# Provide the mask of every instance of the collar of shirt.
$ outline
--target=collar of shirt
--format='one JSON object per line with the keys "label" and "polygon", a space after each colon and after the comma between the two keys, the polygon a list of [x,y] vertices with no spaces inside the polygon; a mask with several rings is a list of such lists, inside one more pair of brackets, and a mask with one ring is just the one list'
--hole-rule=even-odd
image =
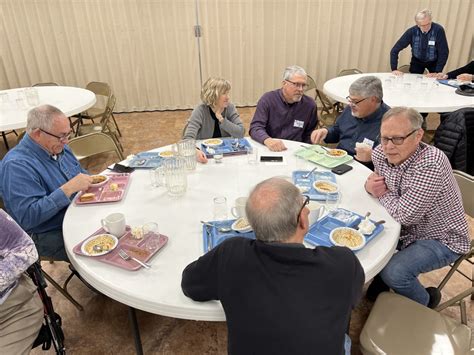
{"label": "collar of shirt", "polygon": [[384,105],[383,101],[381,101],[377,109],[372,113],[367,116],[360,119],[362,122],[366,122],[370,123],[371,121],[379,119],[382,115],[380,113],[382,109],[383,103]]}
{"label": "collar of shirt", "polygon": [[63,155],[64,151],[63,150],[60,154],[54,155],[50,154],[46,149],[32,139],[31,138],[27,133],[22,141],[23,142],[24,141],[25,146],[30,149],[41,159],[45,159],[49,158],[54,160],[56,161]]}
{"label": "collar of shirt", "polygon": [[[283,89],[281,89],[283,88],[279,89],[279,96],[284,104],[290,107],[298,103],[299,102],[289,103],[287,102],[283,94]],[[298,101],[301,102],[301,101],[302,100]]]}
{"label": "collar of shirt", "polygon": [[300,243],[291,243],[273,242],[262,242],[268,245],[280,247],[300,248],[305,248],[304,244]]}

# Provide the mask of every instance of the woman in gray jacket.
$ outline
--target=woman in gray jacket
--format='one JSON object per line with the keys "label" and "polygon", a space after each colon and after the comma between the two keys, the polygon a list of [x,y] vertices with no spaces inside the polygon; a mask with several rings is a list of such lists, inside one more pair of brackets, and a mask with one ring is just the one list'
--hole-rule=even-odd
{"label": "woman in gray jacket", "polygon": [[226,137],[243,138],[245,130],[235,106],[231,103],[229,95],[231,87],[230,82],[224,79],[210,77],[204,84],[201,91],[201,97],[202,103],[194,109],[189,119],[183,135],[183,139],[202,139],[222,137]]}

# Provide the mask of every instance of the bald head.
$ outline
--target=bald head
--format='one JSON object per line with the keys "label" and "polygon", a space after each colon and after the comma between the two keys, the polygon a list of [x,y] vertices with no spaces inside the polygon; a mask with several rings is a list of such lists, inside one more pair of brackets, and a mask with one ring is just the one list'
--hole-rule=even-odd
{"label": "bald head", "polygon": [[297,187],[287,181],[279,178],[270,178],[258,184],[251,193],[247,201],[246,208],[246,215],[255,233],[257,239],[268,242],[285,242],[295,234],[297,227],[297,218],[303,202],[301,193]]}

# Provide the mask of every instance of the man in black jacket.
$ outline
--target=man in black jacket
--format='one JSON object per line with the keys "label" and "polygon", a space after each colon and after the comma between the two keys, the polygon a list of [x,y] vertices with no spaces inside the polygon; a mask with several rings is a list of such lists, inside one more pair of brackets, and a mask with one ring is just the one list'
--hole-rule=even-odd
{"label": "man in black jacket", "polygon": [[307,249],[302,243],[309,226],[307,202],[296,187],[285,180],[273,178],[259,183],[251,193],[246,206],[246,213],[257,239],[233,238],[229,239],[186,267],[183,273],[182,288],[185,295],[197,301],[220,300],[225,311],[228,328],[228,352],[234,354],[305,354],[309,353],[344,354],[345,335],[351,312],[360,299],[364,278],[364,272],[356,256],[347,248],[340,247]]}

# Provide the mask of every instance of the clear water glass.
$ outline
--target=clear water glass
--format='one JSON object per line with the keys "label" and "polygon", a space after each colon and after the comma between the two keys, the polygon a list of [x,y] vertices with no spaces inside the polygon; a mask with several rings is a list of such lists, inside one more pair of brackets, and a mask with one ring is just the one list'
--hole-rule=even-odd
{"label": "clear water glass", "polygon": [[170,196],[183,196],[187,189],[187,175],[184,158],[180,157],[173,158],[164,160],[163,164],[165,172],[165,183],[167,191]]}
{"label": "clear water glass", "polygon": [[178,154],[185,159],[185,166],[187,170],[194,170],[196,167],[196,149],[195,140],[191,139],[186,139],[178,142],[177,145]]}
{"label": "clear water glass", "polygon": [[248,163],[252,165],[258,163],[258,148],[254,147],[249,147],[251,148],[247,148],[247,153]]}
{"label": "clear water glass", "polygon": [[222,196],[218,196],[213,198],[213,217],[214,221],[227,220],[228,216],[227,200],[226,197]]}

